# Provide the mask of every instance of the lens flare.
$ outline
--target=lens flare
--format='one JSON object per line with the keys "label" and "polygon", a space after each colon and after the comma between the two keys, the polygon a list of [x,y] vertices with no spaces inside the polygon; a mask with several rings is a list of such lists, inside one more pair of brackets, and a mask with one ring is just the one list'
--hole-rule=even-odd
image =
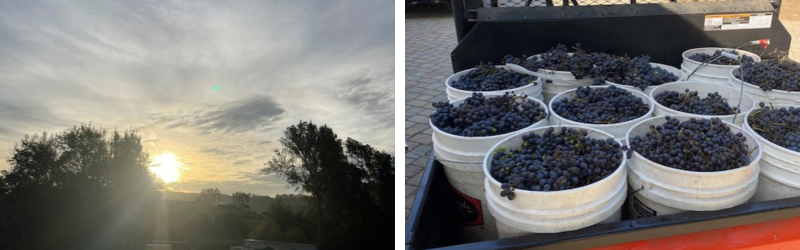
{"label": "lens flare", "polygon": [[165,183],[171,183],[177,181],[180,177],[180,173],[179,171],[182,167],[182,163],[171,153],[164,153],[154,157],[154,158],[150,165],[149,170],[158,177]]}

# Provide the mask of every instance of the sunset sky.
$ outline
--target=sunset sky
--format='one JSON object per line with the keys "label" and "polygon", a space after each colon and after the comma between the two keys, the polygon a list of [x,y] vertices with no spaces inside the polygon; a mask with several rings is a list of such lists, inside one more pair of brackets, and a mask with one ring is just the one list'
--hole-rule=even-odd
{"label": "sunset sky", "polygon": [[182,165],[179,180],[167,184],[169,190],[198,192],[202,189],[215,187],[227,194],[238,191],[269,195],[293,192],[282,179],[257,173],[271,158],[284,129],[303,120],[330,126],[343,139],[350,137],[388,152],[394,152],[394,3],[390,1],[348,0],[344,1],[216,1],[194,2],[150,1],[73,1],[0,1],[0,158],[0,170],[11,168],[5,160],[14,144],[22,139],[23,135],[58,132],[82,123],[118,129],[137,128],[152,159],[170,152]]}

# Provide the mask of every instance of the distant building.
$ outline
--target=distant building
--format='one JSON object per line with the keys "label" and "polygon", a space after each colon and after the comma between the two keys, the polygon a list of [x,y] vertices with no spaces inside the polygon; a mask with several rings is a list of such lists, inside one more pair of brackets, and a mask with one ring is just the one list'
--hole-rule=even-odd
{"label": "distant building", "polygon": [[315,245],[305,244],[291,243],[281,242],[265,241],[249,239],[245,239],[244,246],[235,246],[230,248],[230,250],[318,250],[318,247]]}

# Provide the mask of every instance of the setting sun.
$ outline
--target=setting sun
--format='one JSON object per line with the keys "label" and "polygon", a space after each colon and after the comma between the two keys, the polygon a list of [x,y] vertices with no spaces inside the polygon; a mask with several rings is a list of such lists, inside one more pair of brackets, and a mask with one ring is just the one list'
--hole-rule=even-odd
{"label": "setting sun", "polygon": [[178,180],[180,176],[179,169],[182,168],[182,165],[172,153],[164,153],[155,157],[151,163],[149,168],[151,172],[161,179],[165,183],[170,183],[174,182]]}

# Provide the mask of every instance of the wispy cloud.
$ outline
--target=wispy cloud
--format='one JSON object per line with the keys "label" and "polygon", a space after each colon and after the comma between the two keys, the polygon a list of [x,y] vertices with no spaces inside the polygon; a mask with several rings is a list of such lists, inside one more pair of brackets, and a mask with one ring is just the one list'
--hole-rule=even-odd
{"label": "wispy cloud", "polygon": [[367,115],[369,119],[374,121],[381,126],[375,128],[380,128],[393,127],[394,123],[394,105],[395,101],[394,94],[394,70],[389,70],[374,72],[365,69],[356,73],[343,77],[339,80],[340,84],[334,85],[333,90],[334,97],[343,101]]}
{"label": "wispy cloud", "polygon": [[252,163],[254,161],[250,160],[240,160],[235,162],[234,161],[233,165],[248,165]]}
{"label": "wispy cloud", "polygon": [[263,96],[258,96],[217,106],[208,106],[194,109],[152,114],[150,117],[155,124],[165,124],[166,128],[193,128],[203,133],[211,133],[215,132],[234,133],[264,131],[270,129],[274,129],[276,123],[286,112],[276,101],[269,97]]}
{"label": "wispy cloud", "polygon": [[[33,0],[29,1],[0,1],[0,153],[5,153],[25,133],[57,132],[84,122],[115,128],[139,127],[153,152],[170,151],[184,158],[196,175],[188,175],[183,187],[195,188],[209,181],[204,173],[214,173],[221,182],[237,182],[235,171],[255,172],[271,157],[284,128],[303,120],[331,126],[342,137],[352,137],[387,151],[393,150],[394,84],[394,3],[390,1],[351,0],[306,2],[300,1],[250,1],[234,2],[212,1],[53,1]],[[248,180],[266,185],[267,179]],[[8,169],[6,161],[0,161],[0,169]]]}

